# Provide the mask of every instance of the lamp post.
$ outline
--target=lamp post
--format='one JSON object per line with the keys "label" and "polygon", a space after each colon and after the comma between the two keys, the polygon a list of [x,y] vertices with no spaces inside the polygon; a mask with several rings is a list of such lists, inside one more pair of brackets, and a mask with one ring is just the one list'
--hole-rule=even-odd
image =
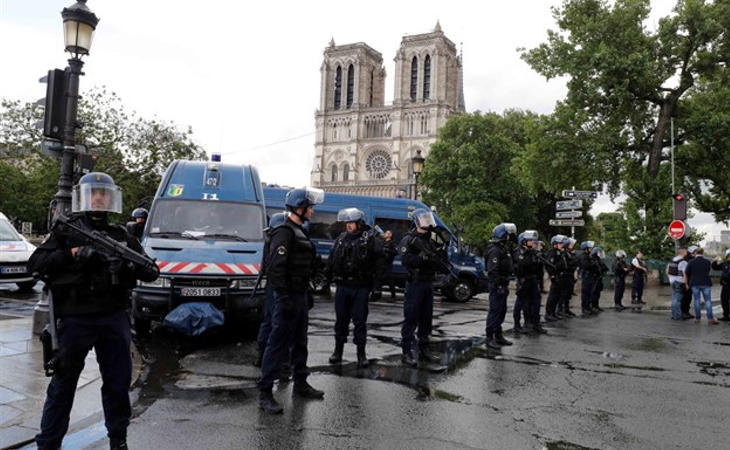
{"label": "lamp post", "polygon": [[[79,95],[79,78],[82,73],[83,62],[80,57],[89,54],[94,32],[99,20],[96,16],[86,5],[86,0],[78,0],[75,4],[62,10],[61,15],[63,20],[64,32],[65,50],[71,54],[64,76],[65,80],[65,120],[63,126],[63,150],[61,158],[60,174],[58,182],[58,189],[55,195],[55,206],[54,219],[60,215],[68,216],[71,209],[71,190],[73,182],[73,172],[76,153],[76,142],[75,131],[77,127],[77,111]],[[33,334],[40,334],[48,320],[48,301],[46,287],[43,294],[34,309],[33,316]]]}
{"label": "lamp post", "polygon": [[66,83],[66,94],[65,117],[63,141],[63,149],[58,186],[58,190],[55,196],[56,200],[56,216],[60,214],[68,215],[71,205],[71,192],[76,142],[75,132],[77,125],[77,111],[79,95],[79,78],[82,73],[83,62],[80,57],[89,54],[94,32],[99,20],[96,16],[86,5],[86,0],[78,0],[74,5],[63,9],[62,14],[64,29],[65,50],[73,56],[68,60],[69,66],[65,69]]}
{"label": "lamp post", "polygon": [[419,177],[423,170],[425,159],[421,155],[421,151],[420,149],[416,151],[416,155],[411,158],[413,172],[415,181],[414,186],[414,200],[418,200],[418,181]]}

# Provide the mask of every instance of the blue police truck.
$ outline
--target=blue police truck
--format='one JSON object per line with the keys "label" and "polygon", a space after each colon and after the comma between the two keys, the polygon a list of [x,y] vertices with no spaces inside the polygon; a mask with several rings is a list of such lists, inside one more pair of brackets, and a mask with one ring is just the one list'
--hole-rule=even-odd
{"label": "blue police truck", "polygon": [[154,282],[140,284],[132,291],[132,314],[137,335],[149,332],[150,321],[160,321],[179,304],[187,302],[209,302],[225,312],[227,320],[262,309],[265,279],[259,285],[257,291],[253,293],[260,269],[264,241],[263,229],[267,223],[262,185],[256,168],[248,165],[222,164],[216,154],[211,161],[195,161],[177,160],[171,163],[163,177],[152,204],[141,242],[148,255],[155,258],[160,270],[160,277]]}
{"label": "blue police truck", "polygon": [[[318,254],[327,259],[335,240],[344,229],[344,224],[336,222],[337,213],[341,208],[355,207],[363,211],[370,226],[378,226],[383,230],[390,230],[396,243],[408,232],[411,225],[410,213],[417,208],[429,208],[422,203],[412,200],[342,194],[326,193],[324,203],[316,206],[314,216],[310,226],[310,235],[316,246]],[[438,234],[448,245],[449,260],[458,275],[458,279],[451,283],[448,276],[440,277],[435,286],[451,301],[466,302],[476,294],[486,290],[486,278],[483,258],[475,256],[465,247],[454,233],[434,214],[439,225]],[[283,210],[285,197],[287,190],[277,187],[263,187],[268,217]],[[405,283],[406,271],[397,255],[393,265],[393,276],[397,284],[402,287]],[[323,280],[321,274],[316,279]]]}

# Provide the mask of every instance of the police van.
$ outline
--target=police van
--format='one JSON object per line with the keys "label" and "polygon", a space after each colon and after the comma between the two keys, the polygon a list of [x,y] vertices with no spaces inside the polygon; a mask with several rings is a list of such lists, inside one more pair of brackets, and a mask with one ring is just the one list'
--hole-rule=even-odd
{"label": "police van", "polygon": [[[344,224],[336,222],[337,213],[340,209],[354,207],[363,211],[368,224],[372,227],[376,225],[384,231],[389,229],[393,234],[393,238],[397,245],[411,227],[410,213],[417,208],[429,208],[421,202],[405,199],[375,197],[344,194],[326,193],[323,204],[316,205],[314,215],[310,225],[310,237],[313,241],[320,256],[325,260],[334,246],[334,242],[344,229]],[[450,300],[464,303],[475,295],[486,290],[485,266],[483,259],[469,252],[454,233],[434,213],[438,226],[437,234],[448,246],[449,260],[458,275],[456,282],[447,283],[448,277],[443,275],[435,285]],[[283,211],[285,196],[288,190],[278,187],[263,187],[268,216]],[[405,286],[406,272],[399,254],[394,261],[392,272],[397,285]],[[319,280],[323,279],[320,273]]]}
{"label": "police van", "polygon": [[132,291],[132,312],[137,333],[149,332],[150,321],[160,321],[179,304],[187,302],[210,302],[225,313],[227,319],[262,310],[265,280],[261,281],[256,289],[263,249],[263,228],[267,225],[264,198],[258,171],[250,165],[225,164],[220,162],[219,155],[213,155],[211,162],[179,160],[172,162],[164,174],[151,207],[141,241],[146,254],[155,259],[160,270],[160,277],[154,282],[142,282]]}

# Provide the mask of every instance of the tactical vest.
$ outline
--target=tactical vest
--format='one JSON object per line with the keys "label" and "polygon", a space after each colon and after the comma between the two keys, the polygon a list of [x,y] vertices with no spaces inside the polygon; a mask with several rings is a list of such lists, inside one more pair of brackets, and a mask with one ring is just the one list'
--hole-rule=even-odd
{"label": "tactical vest", "polygon": [[668,263],[667,267],[667,271],[668,275],[674,276],[678,276],[680,275],[678,267],[680,262],[676,261],[672,261]]}
{"label": "tactical vest", "polygon": [[308,284],[314,268],[314,263],[316,251],[312,242],[299,226],[288,221],[281,227],[286,227],[292,232],[291,245],[289,248],[289,256],[287,262],[286,280],[288,288],[294,291],[306,291],[308,288]]}
{"label": "tactical vest", "polygon": [[335,282],[356,285],[365,285],[370,283],[371,279],[372,268],[368,266],[368,235],[365,233],[360,233],[357,237],[353,236],[349,236],[347,232],[343,232],[336,240],[330,258],[333,258],[332,265],[333,278]]}

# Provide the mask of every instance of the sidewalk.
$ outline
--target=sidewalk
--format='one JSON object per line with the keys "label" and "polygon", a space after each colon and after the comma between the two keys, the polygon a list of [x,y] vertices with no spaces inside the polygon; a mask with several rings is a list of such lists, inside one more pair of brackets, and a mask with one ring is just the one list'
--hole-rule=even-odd
{"label": "sidewalk", "polygon": [[[32,335],[32,317],[15,317],[0,313],[0,449],[18,446],[31,443],[39,429],[46,389],[50,379],[44,375],[42,360],[42,346],[37,336]],[[95,416],[102,418],[102,408],[100,390],[102,382],[93,349],[86,358],[85,367],[80,377],[71,414],[69,432],[89,425],[89,419]],[[139,357],[134,356],[134,381],[139,371]]]}

